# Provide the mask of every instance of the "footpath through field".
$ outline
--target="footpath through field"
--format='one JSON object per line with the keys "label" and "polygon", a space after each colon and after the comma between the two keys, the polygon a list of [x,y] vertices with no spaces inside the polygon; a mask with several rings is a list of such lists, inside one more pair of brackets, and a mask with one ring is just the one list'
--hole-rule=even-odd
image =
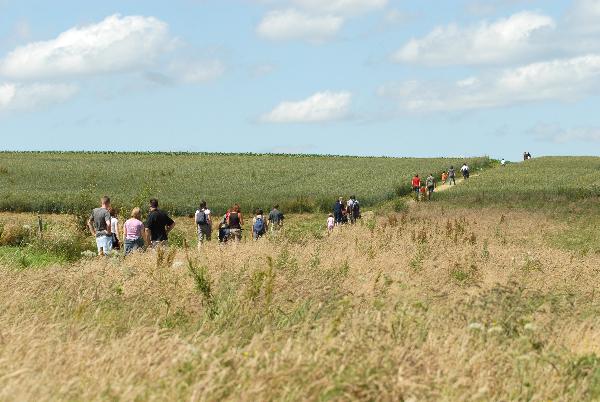
{"label": "footpath through field", "polygon": [[[461,177],[456,179],[456,184],[454,185],[450,185],[448,180],[447,179],[446,183],[435,187],[435,189],[433,197],[435,198],[435,193],[440,192],[446,191],[456,186],[464,183],[465,179]],[[411,195],[407,196],[408,200],[408,203],[411,204],[416,203],[415,195],[412,192]],[[472,174],[469,179],[470,180],[471,180],[479,175],[477,174]]]}

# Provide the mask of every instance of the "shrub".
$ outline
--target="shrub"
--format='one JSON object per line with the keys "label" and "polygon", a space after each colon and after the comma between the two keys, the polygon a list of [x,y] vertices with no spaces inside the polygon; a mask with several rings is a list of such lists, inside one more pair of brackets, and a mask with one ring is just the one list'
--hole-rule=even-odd
{"label": "shrub", "polygon": [[19,246],[27,244],[30,240],[32,233],[31,229],[26,226],[11,224],[4,227],[0,236],[0,245],[5,246]]}
{"label": "shrub", "polygon": [[406,200],[400,198],[395,200],[393,205],[394,211],[399,213],[404,212],[408,210],[408,205],[406,201]]}

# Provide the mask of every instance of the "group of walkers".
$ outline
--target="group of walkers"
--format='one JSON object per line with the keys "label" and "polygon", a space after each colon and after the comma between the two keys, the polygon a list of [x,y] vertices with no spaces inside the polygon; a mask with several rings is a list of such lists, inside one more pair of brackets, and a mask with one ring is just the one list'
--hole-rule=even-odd
{"label": "group of walkers", "polygon": [[[145,224],[141,220],[141,209],[137,207],[132,209],[130,217],[123,225],[122,236],[125,255],[146,246],[155,247],[166,243],[168,239],[168,233],[175,227],[175,222],[163,211],[158,208],[158,200],[151,199],[149,205],[149,211]],[[112,208],[110,199],[107,195],[101,198],[101,206],[93,210],[88,221],[88,227],[95,239],[99,255],[107,254],[114,250],[121,250],[121,236],[119,236],[119,229],[116,209]]]}
{"label": "group of walkers", "polygon": [[[137,250],[141,250],[147,247],[154,248],[160,246],[167,245],[169,232],[175,227],[175,221],[165,212],[160,209],[158,200],[153,198],[149,203],[149,211],[145,222],[142,222],[140,207],[132,208],[130,218],[124,222],[120,233],[116,209],[111,206],[111,199],[105,195],[101,200],[101,206],[93,210],[88,220],[88,228],[96,240],[97,250],[100,255],[108,254],[115,250],[121,250],[123,244],[125,255]],[[219,242],[224,243],[230,240],[240,241],[242,237],[242,228],[244,224],[244,218],[239,205],[235,204],[223,217],[219,223],[218,230],[218,236]],[[282,228],[285,217],[276,204],[266,218],[262,209],[258,209],[255,213],[252,220],[252,236],[255,240],[267,234],[269,230],[274,234]],[[205,242],[211,240],[213,224],[212,213],[203,199],[194,215],[194,219],[197,229],[199,247]]]}
{"label": "group of walkers", "polygon": [[336,225],[343,225],[348,223],[353,224],[361,217],[360,208],[360,203],[353,194],[346,202],[342,196],[335,203],[333,207],[333,213],[330,213],[327,220],[327,228],[330,233]]}
{"label": "group of walkers", "polygon": [[[425,180],[421,179],[418,174],[414,175],[411,181],[411,187],[417,201],[431,200],[437,186],[437,182],[433,173],[430,173]],[[451,185],[456,185],[456,171],[453,165],[447,171],[443,171],[441,175],[441,181],[444,186],[446,184]],[[460,170],[464,180],[468,180],[470,176],[470,168],[466,162],[464,162]]]}

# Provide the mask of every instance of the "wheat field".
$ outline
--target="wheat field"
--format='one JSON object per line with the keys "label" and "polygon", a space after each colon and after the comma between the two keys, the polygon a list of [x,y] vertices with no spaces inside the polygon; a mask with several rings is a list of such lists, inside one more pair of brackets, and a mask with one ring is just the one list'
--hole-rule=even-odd
{"label": "wheat field", "polygon": [[368,214],[358,226],[338,228],[332,235],[311,236],[291,241],[283,237],[223,246],[212,242],[199,251],[195,248],[143,253],[129,258],[88,258],[72,264],[55,264],[41,268],[0,267],[0,377],[0,399],[8,401],[38,400],[191,400],[388,400],[392,401],[593,400],[600,398],[600,333],[598,287],[599,253],[582,253],[555,246],[548,239],[568,225],[543,213],[498,208],[468,209],[425,203],[413,205],[407,212]]}

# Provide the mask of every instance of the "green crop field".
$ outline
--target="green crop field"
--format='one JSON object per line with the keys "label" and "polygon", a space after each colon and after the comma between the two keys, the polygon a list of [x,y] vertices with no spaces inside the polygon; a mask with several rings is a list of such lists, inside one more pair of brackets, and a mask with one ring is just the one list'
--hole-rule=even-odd
{"label": "green crop field", "polygon": [[555,204],[563,205],[568,202],[597,199],[600,195],[600,157],[544,157],[489,170],[462,186],[458,186],[454,189],[440,194],[440,199],[444,201],[463,204],[472,206],[503,205],[508,207],[553,208]]}
{"label": "green crop field", "polygon": [[[0,153],[0,210],[11,211],[72,212],[86,210],[96,204],[101,195],[108,194],[117,206],[145,205],[150,197],[159,197],[164,208],[178,215],[185,215],[193,212],[203,197],[215,211],[223,211],[234,203],[240,203],[243,209],[248,210],[278,203],[288,212],[303,212],[328,209],[336,197],[356,194],[364,205],[371,205],[407,192],[410,177],[416,172],[424,175],[434,172],[438,173],[452,165],[460,165],[464,159],[439,158],[435,159],[341,157],[325,156],[214,154],[117,153]],[[486,157],[465,159],[476,169],[489,166],[492,162]]]}

